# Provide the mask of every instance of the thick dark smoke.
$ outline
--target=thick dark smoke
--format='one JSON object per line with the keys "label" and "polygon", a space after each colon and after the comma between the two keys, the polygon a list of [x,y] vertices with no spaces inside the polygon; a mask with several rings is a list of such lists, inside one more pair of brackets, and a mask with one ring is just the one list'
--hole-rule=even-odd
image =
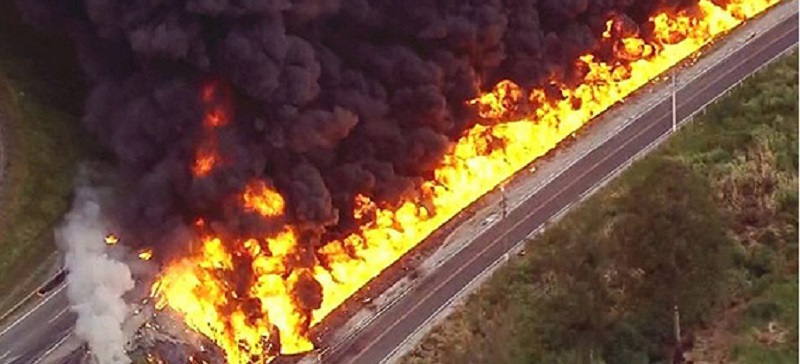
{"label": "thick dark smoke", "polygon": [[[528,87],[554,75],[567,80],[575,57],[593,48],[610,14],[617,14],[636,24],[643,24],[654,9],[689,5],[693,1],[577,0],[370,1],[366,0],[18,0],[19,5],[30,22],[51,29],[68,31],[73,36],[92,90],[86,105],[85,123],[118,158],[127,189],[119,208],[131,230],[147,242],[172,229],[171,223],[201,214],[216,215],[225,197],[240,189],[249,178],[264,175],[273,179],[288,198],[293,219],[319,226],[346,225],[354,193],[363,193],[381,201],[393,201],[430,172],[449,142],[477,118],[463,103],[503,77]],[[230,85],[235,96],[235,126],[221,133],[225,165],[207,178],[194,179],[189,170],[202,119],[199,97],[201,85],[212,79]]]}
{"label": "thick dark smoke", "polygon": [[[504,77],[528,87],[554,77],[568,82],[575,77],[574,59],[596,47],[610,15],[641,26],[656,9],[686,7],[697,0],[279,0],[17,0],[30,23],[72,35],[91,88],[84,123],[117,157],[122,181],[116,219],[133,242],[165,244],[173,230],[202,215],[228,234],[250,234],[271,224],[231,205],[229,199],[255,176],[272,180],[287,199],[289,220],[304,228],[305,255],[326,235],[342,233],[355,224],[351,214],[354,195],[359,192],[385,204],[396,200],[429,176],[450,142],[478,118],[465,102]],[[219,147],[224,163],[207,177],[195,178],[190,171],[196,147],[203,134],[201,91],[210,81],[221,85],[233,100],[233,122],[218,131]]]}

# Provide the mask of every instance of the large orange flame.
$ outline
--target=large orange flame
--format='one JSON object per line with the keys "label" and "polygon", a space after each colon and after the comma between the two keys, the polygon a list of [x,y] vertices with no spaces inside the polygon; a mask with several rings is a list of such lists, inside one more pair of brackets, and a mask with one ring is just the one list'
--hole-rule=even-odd
{"label": "large orange flame", "polygon": [[257,180],[248,184],[245,188],[243,196],[244,205],[246,209],[253,210],[266,217],[283,215],[285,204],[284,199],[279,193],[267,186],[264,181]]}
{"label": "large orange flame", "polygon": [[[212,339],[225,351],[229,363],[267,362],[279,353],[297,353],[313,349],[307,336],[308,320],[290,295],[302,276],[312,275],[322,285],[323,297],[321,307],[313,311],[310,324],[317,324],[350,296],[460,211],[537,158],[543,155],[590,120],[700,49],[715,38],[774,5],[779,0],[731,0],[723,8],[708,0],[701,0],[694,11],[675,14],[665,12],[651,18],[655,30],[651,39],[643,39],[636,35],[619,38],[614,35],[614,21],[610,20],[602,41],[613,43],[615,61],[602,61],[592,54],[583,55],[578,61],[587,72],[578,86],[570,87],[555,80],[552,85],[561,89],[562,98],[549,99],[542,88],[526,92],[510,81],[502,81],[491,91],[472,101],[484,118],[498,120],[492,125],[479,124],[464,133],[443,158],[433,180],[424,183],[419,198],[403,201],[394,209],[379,208],[366,196],[356,197],[354,216],[374,215],[374,219],[344,239],[327,242],[316,254],[326,265],[317,264],[312,268],[291,268],[298,238],[291,225],[273,237],[245,240],[238,244],[223,244],[219,237],[206,234],[200,252],[167,266],[152,289],[159,308],[168,307],[182,315],[187,325]],[[245,206],[265,216],[282,215],[284,207],[283,197],[268,184],[258,181],[248,186],[241,197]],[[249,304],[236,303],[238,292],[221,277],[231,273],[235,257],[244,255],[250,258],[255,282],[247,292],[256,301]],[[520,117],[520,105],[526,105],[524,117]],[[212,127],[216,124],[209,117],[205,125]]]}

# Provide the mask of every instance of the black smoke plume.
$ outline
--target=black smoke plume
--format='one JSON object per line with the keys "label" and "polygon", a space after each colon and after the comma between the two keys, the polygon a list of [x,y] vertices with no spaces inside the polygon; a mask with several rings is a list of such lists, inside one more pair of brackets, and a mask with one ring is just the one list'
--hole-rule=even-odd
{"label": "black smoke plume", "polygon": [[[326,237],[344,233],[353,227],[352,204],[357,192],[389,205],[430,175],[450,143],[479,118],[466,102],[505,77],[527,88],[553,78],[567,82],[576,78],[575,59],[580,55],[596,48],[610,16],[645,32],[648,17],[658,9],[687,7],[698,0],[266,0],[16,0],[29,22],[42,27],[71,34],[91,90],[86,106],[84,124],[117,157],[121,179],[115,219],[131,241],[166,248],[175,229],[201,216],[225,234],[244,235],[270,228],[269,224],[234,206],[228,201],[256,176],[273,182],[287,199],[289,222],[304,229],[300,262],[313,262],[313,250]],[[189,170],[204,132],[201,90],[209,83],[216,83],[231,100],[231,123],[216,133],[223,164],[206,177],[195,178]],[[312,308],[319,303],[316,296],[299,306]],[[299,284],[305,291],[318,293],[314,286]]]}
{"label": "black smoke plume", "polygon": [[[551,77],[569,79],[575,57],[595,47],[611,13],[634,24],[643,24],[656,9],[691,5],[692,1],[576,0],[371,1],[367,0],[18,0],[18,4],[30,23],[71,34],[92,90],[86,105],[85,124],[117,157],[124,180],[125,200],[120,201],[121,221],[144,241],[152,241],[171,229],[171,222],[200,215],[219,215],[224,199],[256,175],[273,179],[288,198],[292,219],[333,230],[353,219],[348,214],[355,192],[386,202],[394,201],[431,172],[447,145],[477,118],[464,102],[504,77],[528,87]],[[201,87],[212,78],[230,86],[235,98],[235,126],[221,133],[225,165],[206,178],[193,178],[189,168],[202,124]],[[232,216],[216,216],[223,223]]]}

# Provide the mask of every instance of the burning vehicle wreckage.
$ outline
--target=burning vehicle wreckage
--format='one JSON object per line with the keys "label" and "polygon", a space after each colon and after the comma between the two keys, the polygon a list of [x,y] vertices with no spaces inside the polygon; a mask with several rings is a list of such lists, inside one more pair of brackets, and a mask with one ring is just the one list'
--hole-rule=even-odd
{"label": "burning vehicle wreckage", "polygon": [[[116,158],[112,179],[80,184],[75,202],[56,238],[66,254],[68,294],[77,317],[76,334],[86,342],[93,358],[102,363],[128,363],[132,354],[168,363],[194,362],[266,363],[280,356],[307,353],[315,347],[314,333],[337,308],[460,211],[569,137],[593,118],[744,21],[775,5],[779,0],[538,0],[423,1],[333,0],[155,0],[17,0],[27,21],[46,30],[69,32],[90,86],[83,123]],[[146,305],[130,305],[144,298]]]}

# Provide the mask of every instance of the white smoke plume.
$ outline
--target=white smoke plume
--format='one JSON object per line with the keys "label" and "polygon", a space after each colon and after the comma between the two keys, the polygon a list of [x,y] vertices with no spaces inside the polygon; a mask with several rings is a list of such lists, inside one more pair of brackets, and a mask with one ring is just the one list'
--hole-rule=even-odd
{"label": "white smoke plume", "polygon": [[109,231],[107,223],[103,218],[101,203],[102,194],[99,190],[80,186],[76,191],[76,195],[72,210],[66,215],[63,225],[55,231],[56,242],[65,253],[65,264],[68,271],[67,280],[67,290],[72,309],[78,316],[75,331],[76,335],[87,342],[89,347],[99,364],[127,364],[131,362],[124,348],[127,341],[122,326],[131,309],[122,296],[135,286],[130,269],[126,264],[109,256],[109,249],[104,240]]}

